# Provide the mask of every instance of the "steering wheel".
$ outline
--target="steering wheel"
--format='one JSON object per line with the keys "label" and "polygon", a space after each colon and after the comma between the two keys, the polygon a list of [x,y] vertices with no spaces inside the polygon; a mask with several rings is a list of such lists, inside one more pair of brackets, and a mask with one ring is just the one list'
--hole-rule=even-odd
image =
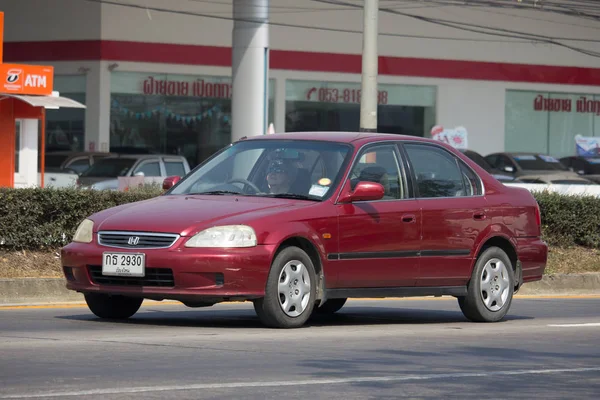
{"label": "steering wheel", "polygon": [[229,180],[225,183],[231,184],[232,183],[241,183],[245,185],[250,186],[254,191],[254,193],[260,193],[261,191],[255,184],[245,179],[241,178],[233,178]]}

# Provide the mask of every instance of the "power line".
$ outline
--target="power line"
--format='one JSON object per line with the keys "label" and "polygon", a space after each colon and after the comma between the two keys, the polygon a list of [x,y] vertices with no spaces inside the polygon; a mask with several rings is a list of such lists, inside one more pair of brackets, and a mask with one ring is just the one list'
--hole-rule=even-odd
{"label": "power line", "polygon": [[[121,3],[109,0],[80,0],[83,1],[118,6],[162,13],[176,14],[190,16],[202,17],[206,18],[230,21],[239,21],[257,23],[264,23],[273,26],[292,28],[316,30],[342,33],[363,34],[360,30],[343,29],[318,26],[312,26],[297,24],[292,24],[269,21],[258,21],[254,19],[246,18],[239,18],[189,11],[173,10],[136,4],[126,3]],[[522,40],[477,39],[473,38],[464,38],[440,36],[428,36],[383,32],[378,35],[383,36],[407,38],[430,40],[441,40],[454,41],[477,42],[504,43],[532,43],[537,41],[532,39]]]}
{"label": "power line", "polygon": [[[600,40],[584,38],[562,38],[540,35],[500,28],[489,27],[481,25],[458,21],[454,21],[436,18],[432,18],[414,14],[411,14],[384,7],[379,11],[403,16],[424,22],[452,28],[459,30],[488,35],[519,39],[526,39],[555,45],[566,48],[587,55],[600,58],[600,52],[585,49],[559,42],[556,40],[591,42],[600,42]],[[346,5],[359,8],[362,6],[356,4],[338,0],[311,0],[320,3]]]}

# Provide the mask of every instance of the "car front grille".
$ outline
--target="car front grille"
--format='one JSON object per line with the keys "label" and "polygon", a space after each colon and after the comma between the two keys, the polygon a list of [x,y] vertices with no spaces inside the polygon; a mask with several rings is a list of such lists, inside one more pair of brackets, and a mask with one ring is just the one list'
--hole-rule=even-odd
{"label": "car front grille", "polygon": [[134,232],[110,231],[106,231],[98,233],[99,245],[110,247],[130,249],[151,249],[168,248],[172,246],[180,236],[176,234],[162,233]]}
{"label": "car front grille", "polygon": [[91,279],[94,284],[103,285],[125,286],[134,287],[140,287],[144,286],[149,287],[174,287],[174,279],[172,270],[168,268],[146,268],[144,277],[105,276],[102,275],[102,266],[96,266],[92,265],[88,267]]}

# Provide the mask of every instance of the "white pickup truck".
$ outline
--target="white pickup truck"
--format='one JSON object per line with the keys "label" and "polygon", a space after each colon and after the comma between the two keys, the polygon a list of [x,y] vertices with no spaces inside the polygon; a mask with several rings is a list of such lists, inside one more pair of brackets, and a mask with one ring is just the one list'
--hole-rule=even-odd
{"label": "white pickup truck", "polygon": [[104,190],[124,190],[120,186],[120,182],[129,178],[140,177],[144,183],[152,183],[161,184],[166,177],[171,176],[178,176],[182,177],[191,171],[188,162],[185,157],[178,155],[156,154],[121,154],[109,156],[98,161],[91,167],[80,175],[78,181],[78,186],[83,189]]}
{"label": "white pickup truck", "polygon": [[[99,152],[83,152],[61,151],[52,151],[46,153],[45,157],[44,182],[44,188],[50,187],[59,188],[76,187],[79,175],[91,167],[97,160],[113,155],[113,153]],[[41,185],[41,171],[38,174],[38,185]]]}

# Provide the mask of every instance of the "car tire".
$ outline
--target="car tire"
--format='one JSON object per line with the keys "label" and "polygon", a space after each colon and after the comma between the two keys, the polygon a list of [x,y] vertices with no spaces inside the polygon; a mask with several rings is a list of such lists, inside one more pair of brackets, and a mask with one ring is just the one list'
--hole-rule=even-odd
{"label": "car tire", "polygon": [[348,298],[336,298],[332,299],[328,299],[322,306],[317,307],[313,310],[313,314],[320,315],[330,315],[335,313],[341,309],[345,304]]}
{"label": "car tire", "polygon": [[475,265],[468,287],[468,295],[458,298],[459,306],[465,317],[474,322],[496,322],[502,320],[507,313],[511,305],[514,292],[514,272],[512,263],[506,253],[500,247],[489,247],[480,254]]}
{"label": "car tire", "polygon": [[308,320],[313,310],[316,294],[316,275],[313,263],[307,253],[297,247],[291,246],[280,251],[273,261],[267,280],[264,297],[254,301],[254,308],[259,318],[264,325],[274,328],[299,328]]}
{"label": "car tire", "polygon": [[112,319],[126,319],[134,315],[139,309],[143,301],[143,298],[128,297],[115,295],[114,297],[106,294],[92,293],[86,293],[84,296],[86,302],[90,310],[97,316],[101,318]]}

